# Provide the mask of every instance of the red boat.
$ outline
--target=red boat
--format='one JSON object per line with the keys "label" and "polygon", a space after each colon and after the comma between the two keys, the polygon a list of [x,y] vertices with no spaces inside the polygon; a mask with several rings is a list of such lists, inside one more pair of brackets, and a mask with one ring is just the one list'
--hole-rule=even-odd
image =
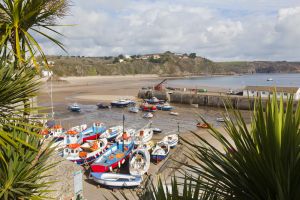
{"label": "red boat", "polygon": [[143,103],[141,106],[141,110],[144,111],[151,112],[155,112],[157,109],[158,108],[154,105],[149,104],[147,103]]}

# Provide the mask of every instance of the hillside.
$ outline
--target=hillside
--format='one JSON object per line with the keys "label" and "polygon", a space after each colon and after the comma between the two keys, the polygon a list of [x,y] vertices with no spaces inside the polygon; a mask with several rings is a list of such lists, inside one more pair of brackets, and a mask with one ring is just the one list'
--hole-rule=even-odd
{"label": "hillside", "polygon": [[157,74],[163,76],[199,75],[204,74],[219,74],[254,73],[296,73],[300,72],[300,62],[268,62],[264,61],[244,62],[214,62],[205,58],[199,57],[194,54],[186,55],[188,54],[176,54],[169,52],[161,54],[138,55],[132,56],[125,56],[121,55],[117,57],[86,57],[64,56],[48,56],[48,60],[54,73],[59,76],[82,76],[105,75],[115,75],[138,74]]}

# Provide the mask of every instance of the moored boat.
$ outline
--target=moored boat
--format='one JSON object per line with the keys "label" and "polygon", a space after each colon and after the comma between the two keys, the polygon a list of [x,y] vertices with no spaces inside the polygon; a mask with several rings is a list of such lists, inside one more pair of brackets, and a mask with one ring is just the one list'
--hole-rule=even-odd
{"label": "moored boat", "polygon": [[152,148],[151,159],[154,163],[157,163],[163,160],[167,157],[170,150],[170,149],[169,145],[164,142],[165,141],[159,141],[161,142],[157,142],[157,144]]}
{"label": "moored boat", "polygon": [[154,115],[151,113],[145,113],[143,116],[143,118],[153,118]]}
{"label": "moored boat", "polygon": [[124,174],[106,173],[100,173],[92,172],[91,175],[94,181],[102,185],[109,187],[116,188],[114,187],[123,188],[134,187],[139,186],[142,182],[142,177],[140,176],[136,176]]}
{"label": "moored boat", "polygon": [[158,98],[154,97],[150,98],[152,99],[145,99],[144,101],[150,104],[160,104],[166,102],[163,100],[159,100]]}
{"label": "moored boat", "polygon": [[63,152],[63,156],[64,158],[73,162],[79,165],[88,164],[92,163],[94,161],[99,157],[106,147],[107,145],[107,141],[106,139],[103,139],[99,140],[91,141],[92,144],[87,144],[89,145],[89,149],[87,149],[87,145],[86,145],[82,148],[81,149],[81,145],[77,143],[67,145],[64,150]]}
{"label": "moored boat", "polygon": [[168,135],[163,138],[163,141],[169,145],[171,149],[172,148],[175,148],[178,143],[178,135],[176,134],[171,134],[173,135]]}
{"label": "moored boat", "polygon": [[76,103],[74,103],[68,107],[70,111],[71,110],[73,112],[80,112],[81,110],[80,106]]}
{"label": "moored boat", "polygon": [[119,100],[113,101],[111,102],[111,106],[116,107],[127,107],[129,105],[134,105],[135,103],[134,101],[126,99],[121,99]]}
{"label": "moored boat", "polygon": [[112,127],[108,129],[104,132],[102,133],[104,134],[101,134],[100,138],[107,138],[109,140],[115,139],[118,135],[122,135],[123,127],[121,126],[115,126],[113,127]]}
{"label": "moored boat", "polygon": [[93,140],[98,139],[103,132],[106,131],[106,127],[103,123],[99,122],[95,122],[94,124],[93,122],[93,126],[88,128],[81,132],[82,138],[82,142],[84,142],[88,140]]}
{"label": "moored boat", "polygon": [[138,149],[144,149],[148,151],[149,151],[153,148],[154,144],[155,143],[151,140],[145,143],[140,144],[137,148]]}
{"label": "moored boat", "polygon": [[159,110],[166,111],[170,111],[174,109],[174,107],[167,103],[166,103],[162,105],[157,105],[157,109]]}
{"label": "moored boat", "polygon": [[148,150],[144,149],[138,149],[134,151],[133,150],[131,157],[130,155],[129,164],[129,171],[131,175],[135,175],[136,176],[145,174],[149,169],[150,165],[150,155]]}
{"label": "moored boat", "polygon": [[157,107],[154,105],[146,103],[143,103],[140,107],[142,111],[153,112],[157,111]]}
{"label": "moored boat", "polygon": [[115,143],[110,146],[91,166],[92,171],[95,172],[104,172],[111,171],[115,168],[119,167],[120,168],[122,164],[124,164],[127,158],[128,160],[129,156],[133,149],[133,141],[131,140],[127,140],[129,141],[124,141]]}
{"label": "moored boat", "polygon": [[159,128],[154,128],[152,129],[154,134],[161,133],[163,131]]}
{"label": "moored boat", "polygon": [[136,133],[134,137],[134,144],[138,146],[139,145],[146,143],[152,139],[153,135],[153,130],[150,128],[147,128],[143,129]]}
{"label": "moored boat", "polygon": [[139,108],[137,107],[130,107],[128,110],[130,111],[128,112],[137,113],[139,112]]}

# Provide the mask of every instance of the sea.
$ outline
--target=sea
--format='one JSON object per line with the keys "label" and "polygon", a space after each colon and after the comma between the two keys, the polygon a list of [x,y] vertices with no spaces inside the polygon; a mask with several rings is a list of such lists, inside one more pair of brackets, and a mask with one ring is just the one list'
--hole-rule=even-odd
{"label": "sea", "polygon": [[[221,76],[216,76],[194,77],[189,77],[178,79],[168,80],[168,86],[173,87],[199,88],[211,87],[227,89],[241,89],[247,86],[273,86],[300,87],[300,73],[292,73],[290,74],[255,74],[243,75]],[[274,81],[268,81],[268,79],[272,79]]]}

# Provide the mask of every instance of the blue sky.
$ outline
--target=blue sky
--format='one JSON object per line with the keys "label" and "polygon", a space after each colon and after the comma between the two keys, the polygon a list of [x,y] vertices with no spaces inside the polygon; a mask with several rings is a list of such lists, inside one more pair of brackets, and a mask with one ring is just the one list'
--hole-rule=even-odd
{"label": "blue sky", "polygon": [[[62,24],[76,24],[76,26],[58,28],[66,36],[61,39],[67,48],[69,55],[102,56],[125,54],[129,55],[171,51],[180,53],[187,52],[195,52],[201,56],[216,60],[281,60],[300,61],[300,1],[287,0],[191,0],[73,0],[73,5],[70,10],[70,15],[61,21]],[[43,40],[43,47],[51,54],[64,54],[60,49]]]}

